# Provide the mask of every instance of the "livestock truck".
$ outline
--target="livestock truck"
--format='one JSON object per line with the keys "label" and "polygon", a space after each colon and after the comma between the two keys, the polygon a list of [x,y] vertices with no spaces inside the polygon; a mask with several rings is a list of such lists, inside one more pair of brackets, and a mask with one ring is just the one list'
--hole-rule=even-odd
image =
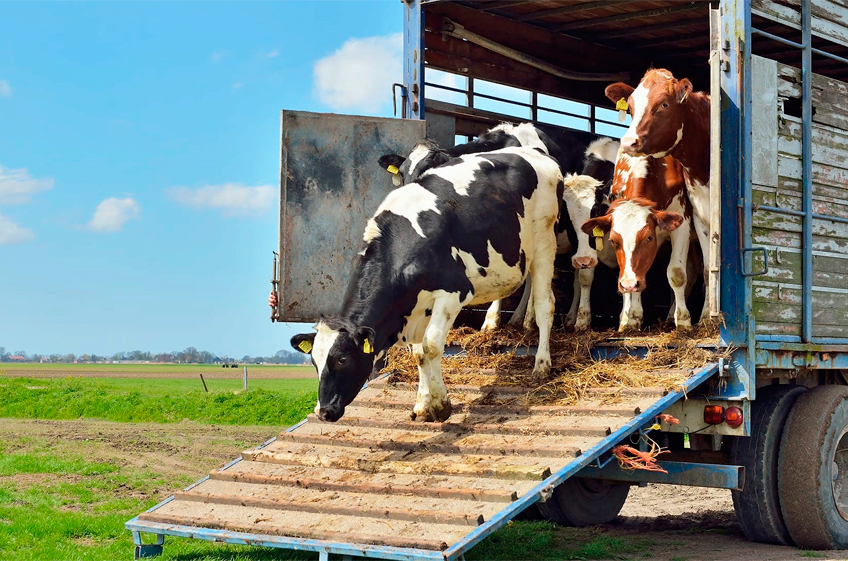
{"label": "livestock truck", "polygon": [[[405,153],[423,136],[450,147],[460,137],[472,138],[500,122],[530,121],[547,130],[568,127],[613,136],[623,133],[603,88],[613,80],[636,84],[648,67],[664,67],[711,94],[711,259],[704,266],[710,315],[723,321],[719,336],[711,345],[718,358],[693,370],[682,391],[631,390],[610,406],[598,391],[576,406],[490,405],[492,393],[509,394],[509,388],[454,387],[455,414],[447,424],[413,424],[403,419],[414,400],[414,387],[374,379],[335,427],[311,417],[128,522],[139,556],[159,554],[166,535],[314,551],[324,560],[332,554],[390,559],[462,559],[465,552],[518,514],[533,509],[555,521],[580,525],[609,521],[619,513],[630,485],[649,482],[732,489],[739,524],[751,540],[810,548],[848,548],[848,111],[848,8],[837,0],[606,1],[412,0],[404,2],[404,65],[394,89],[401,115],[390,119],[283,111],[281,122],[281,192],[279,250],[272,283],[279,296],[273,320],[305,322],[337,311],[365,223],[393,184],[376,162],[382,154]],[[647,433],[663,411],[681,421],[650,433],[671,451],[659,460],[666,472],[624,471],[609,456],[613,446]],[[626,347],[598,345],[595,356],[641,351],[637,336]],[[605,324],[601,305],[594,324]]]}

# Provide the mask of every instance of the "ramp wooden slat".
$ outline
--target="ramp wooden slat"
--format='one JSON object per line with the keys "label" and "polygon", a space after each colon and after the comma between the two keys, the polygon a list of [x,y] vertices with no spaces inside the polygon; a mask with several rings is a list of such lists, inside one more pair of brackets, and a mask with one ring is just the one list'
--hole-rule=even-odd
{"label": "ramp wooden slat", "polygon": [[210,477],[141,516],[137,520],[183,527],[355,544],[407,548],[437,552],[462,539],[479,524],[493,520],[508,505],[534,489],[553,472],[561,470],[609,435],[620,429],[665,393],[656,387],[636,390],[604,389],[589,392],[579,406],[544,406],[527,404],[525,388],[449,387],[454,412],[447,423],[424,423],[409,421],[417,388],[410,384],[388,384],[380,379],[361,392],[338,423],[324,423],[311,414],[304,423],[262,447],[244,451],[240,461],[210,473]]}

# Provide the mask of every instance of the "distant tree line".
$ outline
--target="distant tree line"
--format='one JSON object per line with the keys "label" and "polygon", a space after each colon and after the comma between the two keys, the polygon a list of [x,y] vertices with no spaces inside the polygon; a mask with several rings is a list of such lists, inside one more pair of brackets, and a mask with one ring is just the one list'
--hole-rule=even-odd
{"label": "distant tree line", "polygon": [[25,351],[8,352],[4,347],[0,346],[0,362],[40,362],[63,363],[103,363],[115,361],[208,364],[234,362],[242,364],[257,364],[261,363],[278,364],[302,364],[309,361],[304,355],[293,351],[280,350],[273,355],[265,357],[261,356],[253,357],[246,355],[239,359],[229,357],[225,355],[220,356],[205,350],[198,351],[195,347],[189,347],[182,351],[175,351],[167,353],[153,353],[141,350],[120,352],[110,356],[91,354],[76,355],[72,353],[65,355],[56,354],[44,355],[36,353],[30,355]]}

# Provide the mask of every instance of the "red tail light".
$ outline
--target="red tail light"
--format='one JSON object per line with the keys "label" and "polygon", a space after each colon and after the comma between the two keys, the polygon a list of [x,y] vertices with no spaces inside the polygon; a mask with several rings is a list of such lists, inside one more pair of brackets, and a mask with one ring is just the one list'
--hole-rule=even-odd
{"label": "red tail light", "polygon": [[715,405],[706,405],[704,408],[704,423],[711,424],[715,425],[720,424],[724,421],[724,410],[723,406]]}
{"label": "red tail light", "polygon": [[736,428],[740,426],[743,422],[743,413],[741,409],[734,406],[727,409],[725,413],[725,420],[726,424],[732,428]]}

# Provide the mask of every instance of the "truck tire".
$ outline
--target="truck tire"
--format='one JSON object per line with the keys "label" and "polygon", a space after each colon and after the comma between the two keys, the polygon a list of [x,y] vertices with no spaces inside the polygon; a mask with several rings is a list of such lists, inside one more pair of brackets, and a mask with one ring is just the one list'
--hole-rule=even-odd
{"label": "truck tire", "polygon": [[778,456],[785,423],[797,398],[806,391],[807,387],[794,385],[775,385],[757,389],[756,400],[752,403],[751,436],[735,438],[730,451],[730,464],[743,466],[745,470],[744,487],[742,491],[732,491],[733,502],[738,521],[746,537],[751,541],[783,545],[792,545],[792,540],[783,520],[778,493]]}
{"label": "truck tire", "polygon": [[798,398],[787,420],[778,459],[778,480],[780,504],[786,526],[797,547],[812,549],[848,549],[848,386],[819,386],[811,389]]}
{"label": "truck tire", "polygon": [[618,515],[626,500],[630,488],[629,484],[621,484],[600,480],[573,477],[568,479],[555,488],[551,498],[547,501],[536,503],[539,511],[546,519],[563,526],[584,526],[608,523],[614,520]]}

